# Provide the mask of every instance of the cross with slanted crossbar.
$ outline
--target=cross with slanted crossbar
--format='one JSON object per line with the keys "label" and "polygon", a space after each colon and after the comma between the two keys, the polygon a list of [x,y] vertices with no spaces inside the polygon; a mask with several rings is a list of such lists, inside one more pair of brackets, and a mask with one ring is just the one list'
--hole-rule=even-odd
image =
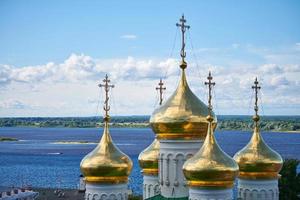
{"label": "cross with slanted crossbar", "polygon": [[215,82],[212,82],[213,76],[212,78],[211,73],[209,70],[209,76],[207,77],[208,81],[209,82],[205,82],[205,85],[208,85],[209,94],[208,97],[208,104],[209,112],[213,111],[212,110],[212,106],[211,102],[212,96],[212,86],[216,85],[215,84]]}
{"label": "cross with slanted crossbar", "polygon": [[105,99],[103,108],[105,112],[104,121],[109,121],[109,116],[108,111],[110,110],[110,106],[108,100],[109,102],[109,97],[108,93],[110,90],[110,88],[114,88],[114,85],[110,84],[109,85],[110,81],[108,78],[108,76],[106,73],[105,79],[103,79],[104,84],[100,84],[97,86],[102,87],[104,87],[105,95]]}
{"label": "cross with slanted crossbar", "polygon": [[163,90],[166,90],[166,87],[163,87],[164,83],[163,84],[162,80],[161,78],[159,84],[158,82],[159,87],[156,87],[156,90],[159,90],[160,94],[160,101],[159,105],[162,105],[163,97]]}
{"label": "cross with slanted crossbar", "polygon": [[261,88],[262,87],[258,85],[259,83],[257,77],[256,77],[254,82],[254,86],[253,84],[252,89],[256,90],[255,91],[255,104],[254,108],[256,116],[258,115],[258,92]]}
{"label": "cross with slanted crossbar", "polygon": [[185,25],[186,21],[186,18],[185,20],[184,16],[183,14],[180,20],[180,23],[176,23],[176,26],[181,28],[182,36],[182,46],[180,56],[181,54],[182,62],[184,62],[184,58],[186,57],[185,46],[185,34],[186,30],[190,28],[190,26],[189,25]]}

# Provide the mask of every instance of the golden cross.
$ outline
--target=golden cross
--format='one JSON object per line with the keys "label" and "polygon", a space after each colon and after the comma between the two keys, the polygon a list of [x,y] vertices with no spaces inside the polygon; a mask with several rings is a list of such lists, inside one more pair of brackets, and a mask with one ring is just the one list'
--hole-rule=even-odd
{"label": "golden cross", "polygon": [[176,23],[176,26],[181,28],[182,36],[182,46],[180,55],[181,55],[182,60],[183,64],[185,62],[184,59],[186,57],[185,46],[185,34],[186,30],[190,28],[190,26],[189,25],[185,25],[186,21],[186,18],[185,20],[184,16],[183,14],[180,20],[180,23]]}
{"label": "golden cross", "polygon": [[163,84],[162,80],[161,78],[159,84],[158,82],[159,87],[156,87],[156,90],[159,90],[160,94],[160,101],[159,105],[162,105],[163,97],[163,90],[166,90],[166,87],[163,87],[164,83]]}
{"label": "golden cross", "polygon": [[209,92],[208,101],[208,105],[209,111],[210,113],[208,114],[211,114],[212,108],[211,100],[212,98],[212,86],[216,85],[215,84],[215,82],[212,82],[213,76],[212,78],[211,73],[209,70],[209,76],[207,77],[208,81],[209,82],[205,82],[205,85],[208,85]]}
{"label": "golden cross", "polygon": [[104,121],[107,122],[109,121],[109,116],[108,111],[110,110],[109,101],[108,103],[109,99],[108,93],[110,90],[110,88],[114,88],[114,85],[110,85],[110,80],[108,79],[108,75],[106,74],[104,81],[103,79],[104,84],[100,84],[97,86],[102,87],[104,87],[105,95],[105,100],[103,110],[104,108],[105,114]]}
{"label": "golden cross", "polygon": [[252,89],[256,90],[255,91],[255,104],[254,108],[255,112],[255,115],[258,116],[258,92],[261,88],[262,87],[258,85],[259,83],[257,79],[257,77],[256,77],[254,82],[254,86],[253,84]]}

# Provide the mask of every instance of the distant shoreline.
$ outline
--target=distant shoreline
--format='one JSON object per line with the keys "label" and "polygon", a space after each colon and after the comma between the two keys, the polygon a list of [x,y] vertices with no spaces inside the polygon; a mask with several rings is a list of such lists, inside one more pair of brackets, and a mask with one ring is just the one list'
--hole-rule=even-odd
{"label": "distant shoreline", "polygon": [[[58,126],[48,127],[30,126],[15,126],[11,127],[0,127],[1,128],[67,128],[65,129],[71,128],[84,128],[82,129],[89,128],[103,128],[103,126],[89,127],[68,127]],[[130,126],[124,125],[120,125],[114,126],[116,125],[110,125],[111,128],[150,128],[150,126],[141,125],[137,123]],[[266,132],[264,131],[278,133],[297,134],[300,134],[300,130],[290,131],[292,130],[269,130],[261,129],[262,132]],[[56,142],[53,142],[53,144],[92,144],[91,142],[81,141],[77,142],[77,141],[60,141]],[[216,131],[237,131],[246,132],[244,131],[250,132],[254,130],[252,129],[240,129],[236,128],[236,129],[225,128],[221,128],[221,129],[217,127]],[[5,137],[5,139],[4,139],[0,137],[0,142],[7,141],[20,141],[17,139],[13,138],[9,138]]]}
{"label": "distant shoreline", "polygon": [[[27,127],[50,128],[98,128],[103,127],[103,121],[102,117],[43,117],[45,118],[37,117],[31,117],[27,118],[0,118],[0,127]],[[300,116],[261,116],[260,127],[261,131],[283,132],[290,133],[300,133]],[[253,131],[253,122],[251,116],[228,116],[222,115],[218,117],[218,125],[217,130],[240,131]],[[115,128],[148,128],[151,126],[149,124],[150,116],[116,116],[111,118],[110,127]]]}

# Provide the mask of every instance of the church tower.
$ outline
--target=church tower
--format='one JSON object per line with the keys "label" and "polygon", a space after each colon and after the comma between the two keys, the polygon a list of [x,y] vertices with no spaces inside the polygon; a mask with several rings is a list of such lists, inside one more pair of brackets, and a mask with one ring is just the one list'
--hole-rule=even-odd
{"label": "church tower", "polygon": [[[160,189],[158,177],[158,165],[159,153],[160,145],[159,141],[155,138],[153,142],[143,151],[140,154],[138,158],[141,169],[142,167],[143,179],[143,199],[147,199],[155,196],[159,194],[160,194]],[[159,90],[160,95],[159,104],[160,106],[162,104],[163,98],[163,91],[167,89],[163,85],[162,78],[159,83],[159,87],[156,87],[156,90]]]}
{"label": "church tower", "polygon": [[[196,153],[202,145],[204,139],[207,133],[208,123],[206,117],[209,113],[208,107],[202,102],[198,98],[190,89],[187,82],[186,75],[187,64],[185,60],[186,55],[185,48],[185,31],[191,27],[186,25],[186,21],[183,15],[179,22],[181,23],[176,24],[181,30],[182,36],[181,61],[180,65],[181,73],[179,84],[175,92],[159,107],[154,111],[150,119],[150,124],[152,129],[155,133],[160,144],[159,157],[159,180],[161,191],[161,196],[165,198],[188,198],[188,189],[185,178],[183,174],[182,167],[185,161]],[[216,124],[216,118],[213,113],[210,114],[213,119],[211,123],[214,128]]]}
{"label": "church tower", "polygon": [[[214,199],[223,200],[233,200],[233,187],[234,181],[238,173],[238,166],[236,162],[220,148],[214,136],[213,123],[213,117],[211,116],[211,112],[208,113],[207,120],[209,124],[208,131],[205,140],[201,148],[195,155],[185,162],[183,166],[183,171],[186,178],[189,189],[189,199],[194,200]],[[208,78],[209,81],[205,83],[209,88],[209,98],[208,102],[210,111],[212,110],[211,99],[212,96],[211,93],[212,86],[216,84],[212,81],[212,77],[210,72]]]}
{"label": "church tower", "polygon": [[257,78],[256,78],[252,87],[255,91],[255,107],[254,105],[255,115],[253,116],[254,126],[254,131],[252,137],[247,145],[241,150],[235,154],[234,158],[239,165],[240,171],[238,178],[238,196],[240,199],[247,200],[261,199],[262,200],[278,200],[279,198],[278,183],[279,173],[283,165],[283,161],[280,155],[269,147],[265,142],[263,138],[260,133],[259,126],[259,122],[260,118],[258,114],[258,90],[261,89],[258,82]]}
{"label": "church tower", "polygon": [[127,187],[128,177],[131,171],[132,167],[132,162],[129,157],[119,150],[117,146],[114,144],[109,132],[109,121],[110,117],[108,113],[110,109],[108,92],[114,85],[109,85],[109,81],[107,74],[104,80],[103,79],[104,84],[99,84],[99,87],[104,87],[105,93],[105,100],[104,109],[105,113],[104,118],[104,129],[102,137],[99,143],[95,149],[84,157],[80,165],[81,170],[85,178],[86,182],[85,200],[103,199],[107,199],[124,200],[128,199],[128,191]]}

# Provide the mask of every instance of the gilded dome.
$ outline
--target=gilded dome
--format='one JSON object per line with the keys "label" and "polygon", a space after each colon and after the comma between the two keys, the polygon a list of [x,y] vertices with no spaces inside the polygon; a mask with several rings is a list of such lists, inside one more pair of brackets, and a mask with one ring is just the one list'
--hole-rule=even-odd
{"label": "gilded dome", "polygon": [[145,150],[141,152],[138,158],[140,167],[142,168],[144,174],[158,175],[158,160],[159,156],[160,144],[158,140],[156,138]]}
{"label": "gilded dome", "polygon": [[241,150],[235,154],[234,158],[238,164],[240,169],[239,177],[249,179],[269,179],[278,178],[278,174],[282,167],[283,161],[280,155],[269,147],[265,142],[262,137],[259,130],[258,126],[255,126],[253,134],[251,139],[249,143]]}
{"label": "gilded dome", "polygon": [[[204,139],[206,135],[207,131],[208,125],[206,118],[209,112],[207,106],[201,101],[197,97],[190,89],[187,82],[185,72],[185,67],[182,67],[185,63],[181,64],[182,71],[181,78],[178,86],[176,90],[166,102],[161,106],[156,109],[153,113],[150,119],[150,124],[153,130],[157,135],[157,139]],[[215,120],[213,123],[214,128],[216,124],[216,118],[214,114],[213,115]]]}
{"label": "gilded dome", "polygon": [[257,76],[252,87],[255,91],[255,104],[254,108],[255,114],[253,117],[254,125],[254,131],[252,136],[248,144],[241,150],[235,154],[234,158],[239,165],[240,171],[239,178],[250,179],[274,179],[278,178],[279,174],[283,164],[283,161],[280,155],[269,147],[265,142],[262,137],[259,130],[259,122],[260,118],[258,114],[258,92],[261,88],[258,81]]}
{"label": "gilded dome", "polygon": [[81,170],[87,182],[108,183],[114,184],[115,183],[120,183],[127,182],[130,173],[132,168],[132,162],[128,156],[118,149],[114,144],[110,135],[107,121],[105,124],[104,131],[101,140],[95,149],[83,158],[80,165]]}
{"label": "gilded dome", "polygon": [[[214,136],[212,124],[210,121],[207,135],[203,144],[200,150],[192,157],[185,162],[183,166],[183,172],[188,182],[188,186],[201,187],[219,187],[223,188],[232,187],[236,176],[237,176],[239,168],[236,162],[220,148]],[[211,122],[213,118],[209,116],[208,118]]]}

